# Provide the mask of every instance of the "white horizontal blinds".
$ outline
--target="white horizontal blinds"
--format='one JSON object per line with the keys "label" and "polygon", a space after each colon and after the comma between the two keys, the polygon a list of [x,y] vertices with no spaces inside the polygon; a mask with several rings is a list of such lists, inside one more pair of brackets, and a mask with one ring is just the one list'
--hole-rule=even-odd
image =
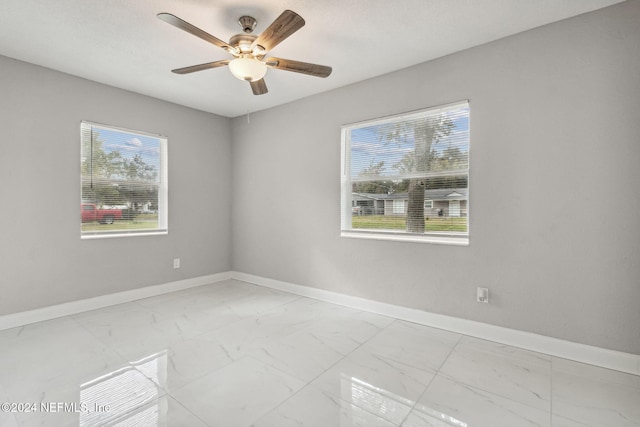
{"label": "white horizontal blinds", "polygon": [[[469,106],[467,102],[453,105],[392,117],[346,127],[343,134],[348,152],[344,153],[345,169],[342,179],[350,181],[350,186],[343,186],[343,230],[388,231],[418,233],[467,233],[469,149]],[[345,197],[344,191],[351,191],[350,197]],[[349,218],[345,211],[348,207],[351,211]],[[347,206],[350,198],[351,206]]]}
{"label": "white horizontal blinds", "polygon": [[166,183],[166,138],[84,122],[81,125],[82,146],[81,151],[81,194],[82,210],[81,227],[83,235],[155,232],[166,228],[166,223],[163,219]]}
{"label": "white horizontal blinds", "polygon": [[466,173],[468,169],[469,140],[468,135],[468,103],[445,109],[436,109],[385,120],[350,129],[351,177],[352,182],[376,179],[406,179],[416,177],[438,176],[456,171]]}

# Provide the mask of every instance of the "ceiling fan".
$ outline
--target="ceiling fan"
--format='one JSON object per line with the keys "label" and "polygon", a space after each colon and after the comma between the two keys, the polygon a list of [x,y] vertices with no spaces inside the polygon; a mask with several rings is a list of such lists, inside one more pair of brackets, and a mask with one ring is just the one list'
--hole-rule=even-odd
{"label": "ceiling fan", "polygon": [[300,73],[323,78],[328,77],[332,71],[332,67],[298,61],[272,57],[265,58],[268,52],[305,25],[304,19],[296,13],[290,10],[285,10],[269,27],[258,36],[251,34],[256,26],[257,22],[252,16],[242,16],[238,22],[242,29],[243,33],[232,36],[228,44],[221,40],[193,25],[169,13],[158,13],[158,18],[174,26],[225,50],[235,58],[216,61],[172,70],[172,72],[179,74],[186,74],[218,67],[227,66],[235,77],[249,82],[254,95],[260,95],[268,92],[264,77],[268,68],[272,68]]}

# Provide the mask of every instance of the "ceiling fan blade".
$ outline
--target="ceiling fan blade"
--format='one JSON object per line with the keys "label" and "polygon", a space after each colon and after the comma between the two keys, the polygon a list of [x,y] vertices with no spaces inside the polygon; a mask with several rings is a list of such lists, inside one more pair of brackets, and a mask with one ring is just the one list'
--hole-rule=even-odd
{"label": "ceiling fan blade", "polygon": [[299,61],[277,58],[268,58],[265,62],[268,67],[305,74],[325,78],[329,76],[332,71],[332,67],[317,64],[307,63]]}
{"label": "ceiling fan blade", "polygon": [[267,29],[262,32],[254,42],[253,45],[259,45],[263,47],[265,51],[269,51],[305,25],[304,19],[296,13],[290,10],[285,10]]}
{"label": "ceiling fan blade", "polygon": [[230,60],[221,60],[219,61],[212,62],[181,68],[172,70],[173,73],[180,74],[187,74],[199,71],[225,66],[229,64]]}
{"label": "ceiling fan blade", "polygon": [[265,79],[261,79],[256,81],[250,82],[251,87],[254,95],[259,95],[266,94],[268,91],[266,84],[264,80]]}
{"label": "ceiling fan blade", "polygon": [[228,51],[234,49],[225,42],[189,23],[169,13],[159,13],[156,17],[174,26],[200,38],[208,42]]}

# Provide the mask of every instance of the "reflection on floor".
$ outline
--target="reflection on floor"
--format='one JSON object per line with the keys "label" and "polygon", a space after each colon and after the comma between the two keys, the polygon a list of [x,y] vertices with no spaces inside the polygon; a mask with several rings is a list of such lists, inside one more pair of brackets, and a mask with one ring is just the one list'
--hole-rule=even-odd
{"label": "reflection on floor", "polygon": [[469,426],[640,426],[640,377],[612,371],[293,295],[235,281],[227,281],[0,332],[0,426],[221,426],[225,427],[350,426]]}

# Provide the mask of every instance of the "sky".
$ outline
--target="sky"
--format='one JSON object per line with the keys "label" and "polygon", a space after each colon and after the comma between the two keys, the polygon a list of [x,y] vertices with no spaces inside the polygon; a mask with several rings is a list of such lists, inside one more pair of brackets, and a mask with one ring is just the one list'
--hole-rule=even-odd
{"label": "sky", "polygon": [[[392,175],[397,173],[393,166],[397,163],[408,153],[414,152],[414,143],[411,137],[404,142],[392,143],[379,139],[378,130],[383,124],[372,124],[365,126],[351,129],[351,178],[356,177],[372,163],[376,164],[383,160],[385,165],[384,175]],[[469,107],[460,108],[442,113],[448,115],[454,125],[450,135],[440,140],[433,148],[440,151],[444,150],[449,147],[457,147],[464,152],[468,152],[469,146]]]}
{"label": "sky", "polygon": [[132,133],[124,131],[94,127],[94,131],[98,134],[99,139],[103,142],[103,150],[107,153],[117,151],[125,158],[131,159],[137,154],[141,155],[145,163],[156,166],[156,170],[159,170],[161,140],[157,137],[150,136]]}
{"label": "sky", "polygon": [[157,137],[149,135],[143,135],[138,133],[115,129],[108,129],[94,125],[93,129],[100,141],[102,141],[102,148],[106,154],[117,150],[123,158],[132,159],[137,153],[141,156],[143,161],[148,165],[153,165],[158,173],[156,179],[160,179],[160,154],[163,137]]}

